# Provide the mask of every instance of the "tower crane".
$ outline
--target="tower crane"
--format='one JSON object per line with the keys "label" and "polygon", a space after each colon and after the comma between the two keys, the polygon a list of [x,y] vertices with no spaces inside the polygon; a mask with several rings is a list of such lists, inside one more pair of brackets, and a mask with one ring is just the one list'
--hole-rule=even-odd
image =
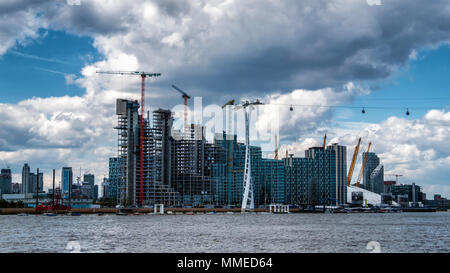
{"label": "tower crane", "polygon": [[187,117],[188,115],[188,99],[192,98],[185,92],[176,86],[174,85],[172,85],[172,89],[173,88],[182,94],[182,98],[184,99],[184,130],[186,134],[188,131]]}
{"label": "tower crane", "polygon": [[[232,115],[231,110],[228,114],[228,123],[227,134],[231,134],[232,132],[231,126],[232,120]],[[233,99],[229,101],[222,106],[222,109],[226,108],[228,106],[234,106],[235,104],[235,100]]]}
{"label": "tower crane", "polygon": [[387,176],[392,176],[396,177],[396,184],[398,184],[398,178],[403,176],[404,175],[396,174],[384,174]]}
{"label": "tower crane", "polygon": [[361,138],[359,138],[358,143],[355,148],[352,160],[349,171],[347,177],[347,186],[351,186],[350,185],[352,178],[356,162],[359,151],[360,146],[361,142]]}
{"label": "tower crane", "polygon": [[370,142],[368,146],[367,152],[365,154],[362,165],[361,170],[359,174],[358,179],[356,185],[358,187],[360,186],[361,178],[362,178],[366,163],[367,163],[368,155],[369,152],[372,145],[372,142]]}
{"label": "tower crane", "polygon": [[5,161],[7,160],[3,160],[3,161],[5,165],[6,169],[10,169],[10,168],[9,164]]}
{"label": "tower crane", "polygon": [[144,173],[144,153],[143,149],[144,129],[144,116],[145,94],[145,80],[148,76],[149,78],[154,77],[160,77],[162,73],[153,73],[133,71],[97,71],[97,73],[102,74],[126,75],[141,76],[141,104],[140,127],[140,135],[139,139],[140,155],[140,186],[139,203],[142,207],[143,203],[144,193],[143,194],[144,188],[144,183],[143,179]]}

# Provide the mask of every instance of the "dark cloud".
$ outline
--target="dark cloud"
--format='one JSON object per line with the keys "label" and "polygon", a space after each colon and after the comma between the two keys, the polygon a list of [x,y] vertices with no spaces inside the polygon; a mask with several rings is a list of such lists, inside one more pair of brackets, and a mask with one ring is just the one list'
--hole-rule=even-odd
{"label": "dark cloud", "polygon": [[43,5],[44,4],[53,3],[54,5],[55,1],[49,0],[2,0],[0,3],[0,16],[5,15],[10,15],[14,13],[24,11],[38,7]]}
{"label": "dark cloud", "polygon": [[115,9],[102,8],[101,4],[90,2],[82,2],[82,4],[71,6],[64,8],[60,14],[57,14],[53,20],[52,26],[56,28],[63,28],[76,34],[91,35],[110,35],[119,32],[125,32],[128,30],[128,26],[135,23],[133,16],[131,16],[124,10],[119,8]]}
{"label": "dark cloud", "polygon": [[[296,88],[315,89],[330,87],[339,87],[350,81],[374,81],[388,77],[400,67],[406,64],[412,51],[448,42],[450,35],[450,3],[445,0],[439,0],[425,3],[418,0],[383,0],[381,6],[371,6],[362,0],[346,0],[262,1],[258,0],[242,1],[125,1],[110,2],[96,1],[82,1],[81,6],[70,6],[61,2],[49,6],[49,1],[8,1],[1,4],[3,14],[10,14],[25,10],[34,10],[43,22],[51,28],[67,30],[73,33],[93,36],[101,52],[117,51],[136,56],[142,69],[154,69],[164,73],[165,77],[154,84],[162,89],[174,82],[185,82],[187,88],[198,90],[205,96],[211,95],[211,90],[222,93],[232,93],[247,92],[251,94],[265,94],[275,91],[289,92]],[[154,15],[145,13],[150,2],[156,9]],[[12,22],[8,28],[16,29]],[[16,26],[21,24],[18,17]]]}
{"label": "dark cloud", "polygon": [[190,8],[190,4],[186,1],[170,0],[157,0],[153,1],[155,2],[161,12],[175,18],[179,18],[183,16],[185,14],[189,13]]}
{"label": "dark cloud", "polygon": [[[157,69],[166,75],[154,84],[162,89],[174,82],[184,82],[187,88],[200,91],[205,97],[228,93],[267,94],[276,91],[289,92],[296,88],[317,89],[331,86],[339,88],[346,82],[374,81],[388,77],[408,62],[410,54],[415,50],[448,42],[450,35],[450,3],[446,1],[434,1],[426,4],[421,1],[383,1],[383,6],[369,6],[363,1],[314,1],[313,0],[272,2],[260,1],[235,2],[227,5],[204,5],[202,10],[187,7],[187,2],[181,7],[171,2],[165,6],[158,1],[160,12],[175,17],[173,25],[161,23],[152,34],[140,35],[144,28],[138,27],[134,30],[137,34],[129,40],[129,46],[115,44],[115,48],[129,54],[135,54],[143,68]],[[170,46],[160,42],[166,37],[176,32],[180,33],[183,47]],[[104,41],[106,47],[115,42]]]}

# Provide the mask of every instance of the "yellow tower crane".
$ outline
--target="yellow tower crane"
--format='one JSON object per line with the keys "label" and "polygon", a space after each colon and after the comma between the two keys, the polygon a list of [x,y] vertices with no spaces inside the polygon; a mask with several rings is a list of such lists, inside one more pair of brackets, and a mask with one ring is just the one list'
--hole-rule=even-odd
{"label": "yellow tower crane", "polygon": [[368,155],[369,152],[371,147],[372,143],[370,142],[366,153],[365,154],[362,165],[360,173],[358,177],[358,179],[356,185],[358,187],[360,186],[361,178],[362,178],[366,163],[367,163]]}
{"label": "yellow tower crane", "polygon": [[352,178],[354,170],[356,163],[357,157],[358,155],[361,142],[361,138],[359,138],[358,143],[355,148],[352,160],[349,171],[347,177],[347,186],[351,186],[350,185]]}

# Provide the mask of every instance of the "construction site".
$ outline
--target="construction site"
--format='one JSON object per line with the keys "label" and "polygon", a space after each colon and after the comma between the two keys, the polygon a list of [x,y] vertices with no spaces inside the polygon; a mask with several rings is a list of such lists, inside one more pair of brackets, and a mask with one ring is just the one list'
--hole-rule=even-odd
{"label": "construction site", "polygon": [[[361,167],[355,183],[351,184],[359,156],[362,140],[358,139],[349,169],[347,173],[347,147],[334,143],[327,144],[326,134],[321,147],[312,147],[305,151],[305,157],[295,157],[287,151],[285,158],[279,159],[278,140],[276,140],[274,159],[263,158],[260,147],[251,145],[249,141],[249,121],[248,114],[254,106],[263,104],[258,100],[237,105],[233,99],[222,107],[239,107],[246,112],[246,143],[239,143],[236,136],[229,133],[216,134],[212,143],[206,142],[204,126],[196,124],[188,124],[187,118],[189,94],[172,84],[172,88],[181,94],[185,109],[183,130],[173,130],[174,117],[170,110],[160,109],[153,111],[152,115],[144,110],[145,92],[145,78],[150,77],[159,77],[158,73],[101,71],[97,73],[123,75],[134,75],[142,77],[141,102],[121,99],[117,99],[116,112],[119,121],[116,129],[118,133],[118,155],[115,161],[120,163],[116,167],[114,180],[110,175],[110,191],[107,196],[115,199],[119,208],[143,208],[161,204],[167,207],[190,208],[239,208],[243,211],[266,208],[271,204],[283,204],[306,211],[313,210],[320,206],[332,209],[348,207],[404,206],[405,200],[392,195],[392,181],[384,182],[384,167],[376,153],[371,152],[372,143],[370,141],[361,157]],[[420,197],[406,201],[417,207]],[[291,104],[290,111],[295,111]]]}
{"label": "construction site", "polygon": [[[182,89],[174,85],[170,86],[181,95],[184,105],[184,122],[182,130],[174,128],[174,113],[165,109],[157,109],[151,113],[145,110],[145,78],[160,77],[159,73],[115,71],[97,71],[102,74],[137,76],[141,78],[141,101],[122,99],[116,100],[117,132],[117,157],[109,158],[109,175],[103,195],[116,204],[116,209],[135,209],[152,210],[156,205],[172,211],[180,208],[182,213],[186,209],[215,212],[216,210],[271,211],[272,206],[289,206],[281,211],[297,212],[349,212],[359,208],[363,211],[383,212],[401,208],[427,209],[422,202],[424,198],[419,185],[398,185],[399,174],[388,174],[396,177],[396,181],[385,181],[384,167],[370,141],[363,150],[362,137],[358,139],[347,171],[347,147],[336,143],[327,143],[327,134],[323,140],[323,146],[307,148],[303,157],[296,157],[287,150],[281,159],[277,134],[275,137],[274,158],[264,158],[261,147],[250,145],[250,112],[262,104],[261,100],[245,101],[237,105],[233,99],[222,106],[227,115],[226,132],[216,133],[212,142],[206,141],[204,125],[188,123],[188,102],[191,97]],[[72,178],[68,177],[63,193],[61,188],[54,185],[50,200],[40,200],[39,189],[29,198],[35,198],[35,208],[36,212],[51,211],[72,211]],[[245,115],[245,143],[238,142],[237,136],[229,130],[233,123],[231,113],[237,109],[243,110]],[[83,213],[96,213],[97,209],[86,209]],[[360,168],[358,175],[354,176],[357,164]],[[290,105],[289,111],[294,112],[294,105]],[[67,175],[73,176],[69,167]],[[39,182],[39,170],[35,181]],[[367,114],[364,107],[361,114]]]}

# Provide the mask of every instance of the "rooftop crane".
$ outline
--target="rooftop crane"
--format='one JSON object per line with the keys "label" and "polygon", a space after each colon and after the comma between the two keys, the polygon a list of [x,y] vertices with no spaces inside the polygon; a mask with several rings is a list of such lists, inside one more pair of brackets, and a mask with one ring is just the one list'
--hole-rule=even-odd
{"label": "rooftop crane", "polygon": [[6,169],[10,169],[10,167],[6,161],[7,160],[3,160],[5,165]]}
{"label": "rooftop crane", "polygon": [[398,184],[398,178],[403,176],[404,175],[396,174],[384,174],[387,176],[392,176],[396,177],[396,184]]}
{"label": "rooftop crane", "polygon": [[[232,132],[231,127],[232,119],[232,115],[231,110],[228,114],[228,127],[227,134],[231,134]],[[235,100],[233,99],[229,101],[222,106],[222,109],[226,108],[228,106],[234,106],[235,104]]]}
{"label": "rooftop crane", "polygon": [[184,99],[184,130],[186,134],[188,131],[187,117],[188,115],[188,99],[192,98],[185,92],[176,86],[174,85],[172,85],[172,89],[173,88],[182,94],[182,98]]}
{"label": "rooftop crane", "polygon": [[367,163],[368,155],[369,152],[372,145],[372,142],[370,142],[368,146],[367,152],[365,153],[362,165],[361,170],[359,174],[358,179],[356,185],[358,187],[360,186],[361,178],[362,178],[366,163]]}
{"label": "rooftop crane", "polygon": [[361,142],[361,138],[359,138],[358,143],[355,148],[352,160],[349,171],[347,177],[347,186],[351,186],[350,185],[352,178],[357,158],[358,155]]}
{"label": "rooftop crane", "polygon": [[143,203],[144,193],[144,183],[143,179],[144,175],[144,153],[143,149],[144,129],[144,117],[145,95],[145,80],[148,76],[149,78],[154,77],[160,77],[162,73],[152,73],[133,71],[97,71],[97,73],[102,74],[128,75],[133,75],[141,77],[141,104],[140,127],[140,135],[139,139],[140,155],[140,186],[139,203],[142,207]]}
{"label": "rooftop crane", "polygon": [[230,105],[231,106],[235,104],[235,100],[233,100],[235,99],[231,100],[226,103],[221,107],[224,108],[225,108],[225,107]]}
{"label": "rooftop crane", "polygon": [[323,145],[323,149],[327,148],[326,147],[326,143],[327,137],[326,133],[324,138]]}

